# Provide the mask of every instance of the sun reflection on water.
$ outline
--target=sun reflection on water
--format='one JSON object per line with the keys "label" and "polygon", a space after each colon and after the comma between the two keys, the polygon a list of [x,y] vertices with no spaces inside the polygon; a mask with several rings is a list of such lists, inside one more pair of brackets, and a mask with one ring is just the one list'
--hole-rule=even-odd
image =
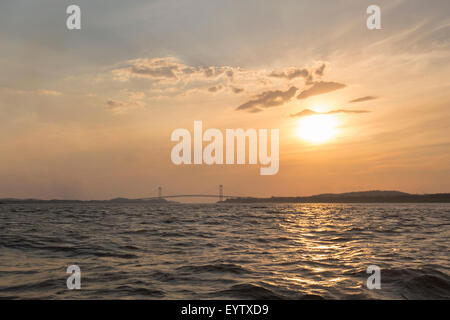
{"label": "sun reflection on water", "polygon": [[285,277],[286,281],[291,281],[298,284],[310,294],[320,294],[322,290],[318,290],[319,287],[332,287],[340,283],[347,283],[349,294],[362,286],[352,276],[355,270],[362,270],[367,263],[360,257],[367,257],[372,255],[371,249],[356,234],[352,236],[344,235],[343,231],[355,224],[354,217],[352,220],[346,219],[343,205],[317,204],[309,205],[291,205],[292,212],[287,212],[278,225],[282,232],[290,237],[295,245],[296,249],[288,258],[292,261],[296,261],[296,267],[286,271],[293,276]]}

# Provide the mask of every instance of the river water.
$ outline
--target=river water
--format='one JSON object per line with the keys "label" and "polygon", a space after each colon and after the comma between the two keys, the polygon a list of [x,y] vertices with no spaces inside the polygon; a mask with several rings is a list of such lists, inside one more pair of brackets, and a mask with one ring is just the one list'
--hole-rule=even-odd
{"label": "river water", "polygon": [[[67,299],[330,299],[450,299],[450,204],[169,204],[165,205],[143,204],[2,204],[0,208],[0,298]],[[78,265],[81,271],[81,290],[68,290],[66,281],[69,276],[66,272],[69,265]],[[381,289],[369,290],[366,285],[369,265],[379,266],[381,271]]]}

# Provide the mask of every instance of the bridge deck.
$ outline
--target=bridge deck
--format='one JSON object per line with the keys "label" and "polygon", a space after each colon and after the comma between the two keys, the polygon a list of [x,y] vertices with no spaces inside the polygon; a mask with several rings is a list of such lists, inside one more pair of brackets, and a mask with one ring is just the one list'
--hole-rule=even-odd
{"label": "bridge deck", "polygon": [[160,197],[153,197],[145,198],[146,200],[162,198],[173,198],[192,197],[196,197],[215,198],[222,198],[220,197],[227,198],[239,198],[243,196],[227,195],[219,196],[221,195],[202,194],[181,194],[179,195],[163,195]]}

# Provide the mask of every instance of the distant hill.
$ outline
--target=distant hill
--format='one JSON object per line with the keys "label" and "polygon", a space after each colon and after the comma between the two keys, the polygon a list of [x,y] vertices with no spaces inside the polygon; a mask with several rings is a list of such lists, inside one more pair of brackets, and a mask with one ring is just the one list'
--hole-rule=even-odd
{"label": "distant hill", "polygon": [[7,198],[0,199],[0,204],[19,203],[142,203],[157,204],[161,204],[178,203],[174,201],[169,201],[163,198],[138,199],[120,198],[116,198],[108,200],[66,200],[54,199],[50,200],[34,199],[24,199]]}
{"label": "distant hill", "polygon": [[428,203],[432,202],[441,203],[450,203],[450,193],[432,194],[426,194],[420,195],[416,194],[412,194],[396,191],[382,191],[376,190],[374,191],[366,191],[342,193],[335,194],[331,193],[315,195],[311,196],[285,197],[255,198],[250,197],[244,198],[235,198],[225,199],[224,203],[259,203],[263,202],[270,203]]}
{"label": "distant hill", "polygon": [[376,190],[374,191],[367,191],[351,192],[334,194],[332,193],[325,194],[321,194],[313,196],[311,197],[388,197],[399,196],[410,195],[410,194],[398,191],[384,191]]}
{"label": "distant hill", "polygon": [[[396,191],[385,191],[376,190],[372,191],[365,191],[341,193],[328,193],[309,196],[257,198],[255,197],[229,198],[221,202],[223,203],[312,203],[450,203],[450,193],[430,194],[412,194]],[[86,201],[78,200],[58,200],[24,199],[6,198],[0,199],[0,204],[17,203],[138,203],[163,204],[178,203],[173,201],[169,201],[163,198],[137,199],[132,199],[120,197],[108,200],[90,200]]]}

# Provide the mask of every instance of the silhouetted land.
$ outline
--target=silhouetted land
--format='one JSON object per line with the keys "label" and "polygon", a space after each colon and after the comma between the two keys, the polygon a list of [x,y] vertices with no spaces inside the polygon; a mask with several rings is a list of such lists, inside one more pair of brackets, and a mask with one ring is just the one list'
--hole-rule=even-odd
{"label": "silhouetted land", "polygon": [[[354,192],[334,194],[322,194],[310,196],[257,198],[255,197],[229,198],[220,203],[450,203],[450,193],[428,194],[412,194],[396,191],[363,191],[361,192]],[[178,203],[174,201],[169,201],[163,198],[141,199],[117,198],[106,200],[61,200],[55,199],[51,200],[29,199],[4,198],[0,200],[0,204],[17,203],[137,203],[160,204]]]}
{"label": "silhouetted land", "polygon": [[174,201],[169,201],[163,198],[143,199],[113,198],[115,199],[105,200],[66,200],[54,199],[50,200],[34,199],[24,199],[8,198],[0,199],[0,204],[25,203],[142,203],[159,204],[178,203]]}
{"label": "silhouetted land", "polygon": [[364,191],[362,192],[354,192],[334,194],[323,194],[301,197],[281,197],[259,198],[248,197],[246,198],[235,198],[227,199],[222,203],[450,203],[450,193],[430,194],[412,194],[396,191]]}

